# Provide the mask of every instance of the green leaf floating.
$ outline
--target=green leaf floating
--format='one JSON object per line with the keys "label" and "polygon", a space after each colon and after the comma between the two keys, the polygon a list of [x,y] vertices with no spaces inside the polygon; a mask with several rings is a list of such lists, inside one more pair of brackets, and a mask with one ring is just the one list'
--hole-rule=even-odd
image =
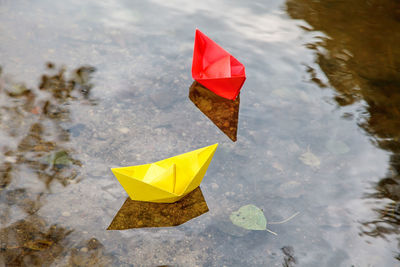
{"label": "green leaf floating", "polygon": [[230,221],[237,226],[250,230],[266,230],[267,222],[267,221],[262,210],[256,206],[251,204],[243,206],[237,211],[232,212],[230,216]]}
{"label": "green leaf floating", "polygon": [[[238,211],[231,212],[230,219],[233,224],[242,228],[249,230],[265,230],[275,235],[277,235],[276,233],[268,229],[267,228],[267,220],[264,215],[263,211],[255,205],[250,204],[241,207]],[[297,212],[285,220],[278,222],[270,222],[270,224],[281,224],[285,223],[289,221],[299,214],[299,212]]]}

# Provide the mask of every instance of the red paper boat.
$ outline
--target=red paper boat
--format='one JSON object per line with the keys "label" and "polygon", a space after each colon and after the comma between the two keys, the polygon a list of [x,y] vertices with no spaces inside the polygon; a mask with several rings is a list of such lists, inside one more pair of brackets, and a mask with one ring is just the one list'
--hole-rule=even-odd
{"label": "red paper boat", "polygon": [[192,78],[216,94],[228,99],[235,100],[241,89],[246,78],[244,65],[226,51],[216,43],[200,31],[201,30],[196,29],[192,69]]}

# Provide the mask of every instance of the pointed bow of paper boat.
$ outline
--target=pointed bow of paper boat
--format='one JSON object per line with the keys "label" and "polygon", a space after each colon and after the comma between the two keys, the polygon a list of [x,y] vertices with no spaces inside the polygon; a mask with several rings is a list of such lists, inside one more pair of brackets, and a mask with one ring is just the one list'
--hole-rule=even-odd
{"label": "pointed bow of paper boat", "polygon": [[207,36],[197,29],[196,29],[192,68],[192,78],[218,95],[228,99],[235,100],[241,89],[246,78],[244,65]]}
{"label": "pointed bow of paper boat", "polygon": [[199,186],[205,174],[214,154],[218,144],[216,144],[202,148],[150,164],[126,167],[116,168],[111,169],[113,173],[128,194],[132,200],[165,203],[172,203],[178,201]]}

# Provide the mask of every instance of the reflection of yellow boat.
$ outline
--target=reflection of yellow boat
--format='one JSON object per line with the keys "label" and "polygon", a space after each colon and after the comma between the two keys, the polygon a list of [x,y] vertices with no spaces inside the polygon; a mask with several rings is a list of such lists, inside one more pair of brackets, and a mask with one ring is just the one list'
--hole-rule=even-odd
{"label": "reflection of yellow boat", "polygon": [[126,167],[116,168],[111,169],[113,173],[121,184],[132,200],[165,203],[169,203],[176,202],[199,186],[207,170],[218,144],[215,144],[210,146],[199,149],[150,164]]}
{"label": "reflection of yellow boat", "polygon": [[113,219],[107,230],[122,230],[134,228],[153,227],[167,227],[176,226],[184,223],[207,212],[209,210],[200,188],[198,187],[176,203],[154,203],[138,201],[133,201],[128,197]]}

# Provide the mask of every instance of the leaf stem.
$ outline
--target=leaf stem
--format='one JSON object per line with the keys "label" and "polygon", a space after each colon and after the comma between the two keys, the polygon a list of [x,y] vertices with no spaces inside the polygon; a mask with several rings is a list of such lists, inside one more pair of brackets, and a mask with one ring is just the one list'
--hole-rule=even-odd
{"label": "leaf stem", "polygon": [[277,233],[274,232],[266,228],[266,232],[267,231],[272,234],[276,236],[277,236]]}

